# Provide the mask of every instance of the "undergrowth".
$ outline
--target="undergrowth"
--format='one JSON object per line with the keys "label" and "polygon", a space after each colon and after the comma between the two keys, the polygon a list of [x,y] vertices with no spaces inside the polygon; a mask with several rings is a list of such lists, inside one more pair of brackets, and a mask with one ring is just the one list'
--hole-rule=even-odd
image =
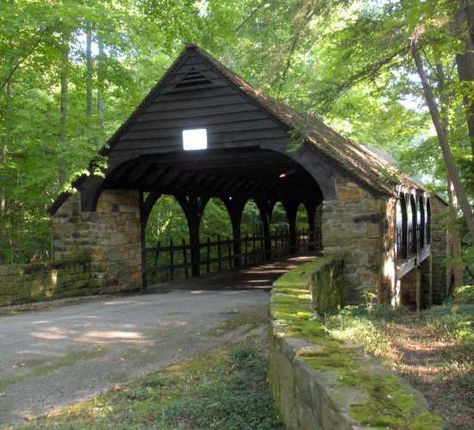
{"label": "undergrowth", "polygon": [[167,430],[176,429],[279,430],[281,426],[266,384],[267,358],[260,339],[254,338],[170,367],[164,371],[154,372],[128,385],[116,387],[109,392],[93,399],[67,408],[57,415],[40,419],[32,424],[21,428],[24,430],[41,429],[75,430],[84,429],[153,429]]}
{"label": "undergrowth", "polygon": [[337,313],[324,315],[324,325],[335,338],[361,345],[370,354],[382,358],[387,365],[409,379],[411,383],[425,395],[434,411],[444,416],[450,428],[463,429],[470,429],[474,418],[474,331],[474,286],[465,286],[456,291],[452,298],[447,300],[441,305],[424,310],[418,315],[404,308],[396,309],[377,305],[349,306]]}

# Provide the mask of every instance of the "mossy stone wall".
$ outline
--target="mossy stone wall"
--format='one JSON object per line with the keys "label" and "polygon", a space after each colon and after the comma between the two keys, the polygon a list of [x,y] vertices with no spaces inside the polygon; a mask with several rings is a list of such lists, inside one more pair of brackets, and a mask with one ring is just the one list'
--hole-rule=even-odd
{"label": "mossy stone wall", "polygon": [[367,429],[380,428],[396,430],[438,430],[443,428],[443,422],[440,417],[429,412],[427,404],[423,396],[402,379],[373,359],[369,358],[356,348],[332,337],[325,329],[321,321],[316,318],[309,280],[313,274],[330,264],[332,257],[327,256],[300,266],[279,278],[274,285],[271,298],[271,349],[269,371],[269,384],[286,429],[291,430]]}
{"label": "mossy stone wall", "polygon": [[97,294],[101,286],[93,279],[90,260],[85,260],[68,261],[49,263],[13,264],[0,266],[0,306],[11,305],[69,297]]}

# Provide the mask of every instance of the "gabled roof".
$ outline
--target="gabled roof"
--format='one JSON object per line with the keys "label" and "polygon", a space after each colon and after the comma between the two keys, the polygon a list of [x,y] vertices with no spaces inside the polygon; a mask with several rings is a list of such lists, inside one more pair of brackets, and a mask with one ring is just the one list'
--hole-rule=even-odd
{"label": "gabled roof", "polygon": [[[297,137],[298,142],[303,141],[310,145],[318,152],[335,163],[342,171],[377,193],[396,196],[399,185],[422,190],[424,187],[416,181],[398,171],[394,165],[373,151],[342,136],[324,124],[319,118],[298,112],[258,90],[203,50],[194,45],[188,45],[171,66],[162,78],[144,99],[127,120],[114,134],[109,140],[106,146],[100,151],[101,155],[107,156],[112,152],[115,146],[159,94],[173,76],[175,72],[186,60],[190,55],[197,55],[206,62],[219,74],[237,89],[244,96],[267,113],[292,134]],[[69,195],[62,193],[49,210],[54,212]],[[73,186],[78,186],[84,180],[80,178]]]}
{"label": "gabled roof", "polygon": [[392,164],[365,146],[355,143],[344,137],[326,125],[317,117],[297,112],[254,87],[209,54],[195,45],[188,45],[176,60],[162,79],[151,91],[130,117],[109,140],[110,149],[101,151],[104,156],[113,148],[115,142],[136,119],[158,93],[163,83],[176,66],[182,62],[185,57],[191,53],[199,55],[207,61],[242,92],[269,113],[281,124],[297,133],[299,140],[305,140],[327,157],[337,163],[341,168],[368,185],[372,189],[385,194],[395,195],[397,185],[402,185],[418,189],[423,189],[422,185],[413,179],[403,174]]}

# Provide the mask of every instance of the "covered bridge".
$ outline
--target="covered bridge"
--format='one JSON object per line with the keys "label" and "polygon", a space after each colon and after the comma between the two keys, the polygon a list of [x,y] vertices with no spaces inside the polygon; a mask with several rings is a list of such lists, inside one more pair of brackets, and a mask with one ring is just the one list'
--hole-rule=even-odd
{"label": "covered bridge", "polygon": [[344,138],[315,118],[299,114],[257,90],[198,47],[190,45],[182,53],[125,123],[116,131],[100,154],[108,160],[104,174],[80,177],[73,185],[77,192],[61,194],[50,209],[53,215],[55,260],[66,260],[81,256],[90,260],[94,279],[100,291],[123,291],[142,287],[144,231],[152,207],[162,194],[174,195],[183,209],[189,226],[192,274],[200,275],[199,226],[204,207],[212,196],[224,201],[232,223],[235,266],[239,265],[241,241],[240,224],[244,205],[251,198],[257,203],[263,225],[267,257],[272,256],[269,226],[275,202],[281,202],[285,208],[290,228],[290,244],[296,243],[296,209],[303,203],[308,215],[308,231],[314,252],[344,252],[347,302],[360,302],[367,291],[375,292],[381,301],[395,304],[415,302],[415,286],[420,284],[424,303],[430,303],[437,291],[445,291],[447,278],[443,264],[446,253],[446,232],[437,215],[446,210],[444,203],[435,196],[430,197],[423,186],[398,172],[395,167],[372,151]]}

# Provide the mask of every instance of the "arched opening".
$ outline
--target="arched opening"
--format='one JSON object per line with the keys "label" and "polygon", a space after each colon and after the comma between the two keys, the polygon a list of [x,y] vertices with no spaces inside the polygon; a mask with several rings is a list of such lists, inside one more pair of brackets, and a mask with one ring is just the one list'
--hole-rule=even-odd
{"label": "arched opening", "polygon": [[417,200],[417,210],[418,232],[418,245],[419,249],[420,249],[424,248],[425,244],[425,232],[426,228],[425,209],[425,204],[423,196],[419,196]]}
{"label": "arched opening", "polygon": [[289,253],[291,245],[290,242],[290,227],[289,218],[285,207],[282,202],[279,201],[274,205],[271,217],[270,230],[272,245],[272,259],[281,258]]}
{"label": "arched opening", "polygon": [[402,193],[400,195],[396,205],[396,216],[395,220],[396,226],[395,225],[396,239],[396,251],[397,259],[402,260],[408,258],[408,218],[407,207],[405,197]]}
{"label": "arched opening", "polygon": [[410,197],[411,219],[411,227],[412,225],[411,234],[411,244],[410,251],[412,255],[416,255],[418,250],[418,230],[419,226],[418,221],[418,214],[416,201],[414,196],[412,194]]}
{"label": "arched opening", "polygon": [[298,204],[297,212],[297,216],[296,221],[297,231],[298,231],[302,232],[307,230],[309,225],[308,214],[305,207],[303,203]]}
{"label": "arched opening", "polygon": [[429,244],[431,243],[431,222],[432,224],[431,202],[429,198],[427,198],[426,201],[426,230],[425,235],[426,239],[426,243]]}
{"label": "arched opening", "polygon": [[200,270],[207,273],[233,267],[234,263],[235,253],[234,242],[236,239],[233,235],[233,227],[231,218],[228,209],[222,200],[218,198],[211,198],[207,203],[201,218],[200,231]]}
{"label": "arched opening", "polygon": [[208,237],[213,239],[218,235],[225,237],[230,237],[232,234],[232,223],[226,207],[220,198],[211,198],[206,205],[201,220],[200,231],[200,235],[202,239],[206,240]]}
{"label": "arched opening", "polygon": [[413,218],[411,200],[409,194],[405,200],[406,204],[407,222],[407,228],[406,239],[407,247],[406,246],[407,253],[406,251],[407,256],[406,258],[410,257],[413,247],[413,227],[414,229],[413,222]]}
{"label": "arched opening", "polygon": [[189,236],[189,230],[187,220],[184,212],[181,206],[175,197],[170,195],[162,195],[156,202],[151,210],[144,228],[144,250],[143,254],[144,280],[148,286],[154,284],[188,276],[189,274],[186,264],[190,260],[189,251],[187,244],[187,239]]}
{"label": "arched opening", "polygon": [[265,258],[264,228],[259,208],[255,200],[249,199],[245,204],[243,209],[241,225],[242,245],[242,263],[245,265],[254,265],[263,262]]}
{"label": "arched opening", "polygon": [[242,216],[241,229],[242,235],[254,235],[252,234],[260,235],[262,231],[262,223],[261,221],[258,207],[256,203],[253,199],[249,199],[246,203],[244,207]]}
{"label": "arched opening", "polygon": [[310,243],[311,237],[309,217],[308,211],[303,203],[300,203],[297,208],[296,213],[296,254],[310,254],[314,249]]}

